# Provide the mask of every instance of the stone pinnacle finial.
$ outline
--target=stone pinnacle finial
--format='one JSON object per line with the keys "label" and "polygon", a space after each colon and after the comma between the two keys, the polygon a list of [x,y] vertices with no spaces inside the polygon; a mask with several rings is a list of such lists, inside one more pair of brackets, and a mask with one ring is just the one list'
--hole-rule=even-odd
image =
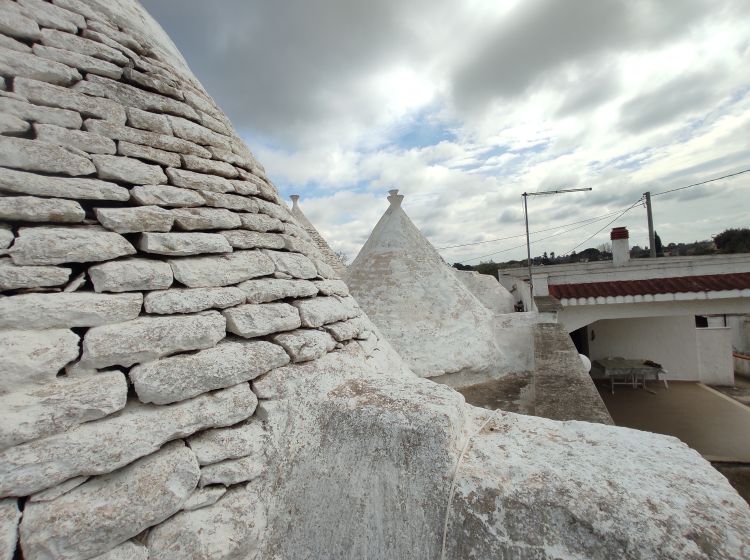
{"label": "stone pinnacle finial", "polygon": [[391,206],[400,206],[403,199],[404,199],[404,195],[398,195],[398,189],[393,189],[388,191],[390,195],[386,198],[390,202]]}
{"label": "stone pinnacle finial", "polygon": [[295,209],[298,205],[298,201],[300,197],[299,195],[295,194],[294,194],[290,196],[291,201],[292,200],[293,206]]}

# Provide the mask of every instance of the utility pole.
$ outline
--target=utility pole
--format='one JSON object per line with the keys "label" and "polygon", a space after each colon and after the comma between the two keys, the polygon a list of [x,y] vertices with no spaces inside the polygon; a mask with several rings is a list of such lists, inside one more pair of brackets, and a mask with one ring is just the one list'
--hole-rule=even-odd
{"label": "utility pole", "polygon": [[522,193],[524,204],[524,208],[527,248],[527,257],[529,280],[530,299],[533,303],[533,286],[532,265],[530,249],[530,239],[528,213],[528,196],[539,196],[560,194],[574,192],[587,191],[591,191],[593,188],[579,188],[575,189],[567,189],[547,191],[529,193],[529,192]]}
{"label": "utility pole", "polygon": [[644,193],[646,208],[649,234],[650,258],[656,258],[655,233],[654,229],[652,212],[651,199],[651,195],[650,191]]}

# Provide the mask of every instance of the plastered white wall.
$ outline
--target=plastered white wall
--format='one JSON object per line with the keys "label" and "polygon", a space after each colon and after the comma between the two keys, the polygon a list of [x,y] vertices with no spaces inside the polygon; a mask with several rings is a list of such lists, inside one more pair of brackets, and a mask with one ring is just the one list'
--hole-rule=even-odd
{"label": "plastered white wall", "polygon": [[732,353],[732,332],[730,327],[711,327],[696,330],[697,347],[700,371],[700,380],[706,384],[729,385],[734,385],[734,373]]}

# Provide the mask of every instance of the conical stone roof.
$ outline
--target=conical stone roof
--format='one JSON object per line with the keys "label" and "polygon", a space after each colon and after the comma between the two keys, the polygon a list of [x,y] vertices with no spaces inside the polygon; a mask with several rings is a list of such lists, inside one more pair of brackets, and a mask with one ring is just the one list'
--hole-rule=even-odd
{"label": "conical stone roof", "polygon": [[344,276],[346,267],[339,257],[333,250],[324,238],[302,211],[299,205],[299,195],[291,195],[292,205],[291,213],[297,222],[309,235],[312,242],[318,249],[325,262],[334,269],[339,276]]}
{"label": "conical stone roof", "polygon": [[493,325],[493,313],[484,307],[443,261],[438,253],[413,223],[402,208],[403,196],[393,189],[388,197],[390,205],[375,227],[353,263],[348,268],[346,278],[351,292],[368,315],[391,342],[413,371],[424,378],[461,371],[472,372],[488,371],[502,359],[496,346]]}

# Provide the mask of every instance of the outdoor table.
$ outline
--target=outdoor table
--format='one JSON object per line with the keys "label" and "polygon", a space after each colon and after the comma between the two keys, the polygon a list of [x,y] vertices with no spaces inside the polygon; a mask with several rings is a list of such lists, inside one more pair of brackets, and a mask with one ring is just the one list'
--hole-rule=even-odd
{"label": "outdoor table", "polygon": [[[592,377],[596,378],[609,380],[612,394],[614,394],[614,385],[632,385],[633,388],[637,388],[639,384],[647,391],[652,392],[646,386],[646,378],[653,377],[658,383],[660,374],[666,374],[666,371],[658,365],[648,365],[645,360],[639,359],[627,359],[619,357],[607,358],[594,361],[595,368],[592,368]],[[666,380],[662,379],[667,389],[668,385]]]}

